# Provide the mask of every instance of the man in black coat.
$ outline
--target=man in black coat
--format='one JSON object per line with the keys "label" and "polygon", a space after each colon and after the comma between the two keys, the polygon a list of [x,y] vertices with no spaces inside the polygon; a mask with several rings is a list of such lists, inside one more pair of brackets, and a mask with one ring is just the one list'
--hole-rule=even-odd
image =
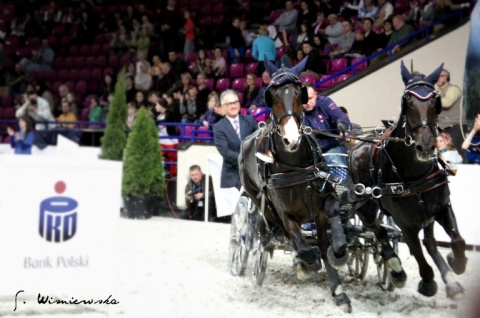
{"label": "man in black coat", "polygon": [[215,145],[217,149],[222,156],[223,160],[221,175],[221,188],[228,188],[232,187],[241,188],[241,184],[238,165],[238,158],[240,151],[241,141],[258,129],[258,124],[252,116],[248,115],[240,115],[240,103],[238,95],[234,90],[225,90],[220,97],[220,103],[225,109],[226,116],[217,123],[213,128]]}

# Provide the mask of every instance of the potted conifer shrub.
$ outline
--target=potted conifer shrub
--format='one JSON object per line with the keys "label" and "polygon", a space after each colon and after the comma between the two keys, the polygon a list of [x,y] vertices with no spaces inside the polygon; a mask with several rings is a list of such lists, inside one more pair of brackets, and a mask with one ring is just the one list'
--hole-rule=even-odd
{"label": "potted conifer shrub", "polygon": [[103,159],[119,161],[123,160],[123,154],[127,140],[126,125],[127,115],[126,88],[125,77],[125,72],[121,71],[118,76],[115,87],[113,99],[109,109],[106,121],[106,126],[104,134],[101,140],[101,151],[99,158]]}
{"label": "potted conifer shrub", "polygon": [[128,218],[143,219],[149,219],[152,215],[152,204],[163,198],[165,190],[165,174],[164,170],[163,159],[158,141],[158,131],[154,120],[149,116],[148,111],[142,107],[137,112],[133,126],[128,138],[123,161],[122,194],[124,202],[123,216]]}

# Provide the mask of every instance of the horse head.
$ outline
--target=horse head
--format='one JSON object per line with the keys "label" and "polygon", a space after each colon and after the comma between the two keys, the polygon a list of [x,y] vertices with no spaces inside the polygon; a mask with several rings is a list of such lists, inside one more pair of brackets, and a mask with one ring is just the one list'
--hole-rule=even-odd
{"label": "horse head", "polygon": [[303,123],[303,104],[307,102],[308,98],[307,88],[300,82],[298,75],[304,68],[308,57],[307,57],[293,68],[277,68],[266,57],[264,61],[265,67],[271,77],[271,81],[268,86],[265,92],[265,101],[267,106],[271,108],[271,116],[274,127],[281,137],[286,150],[292,152],[297,150],[301,140],[301,130]]}
{"label": "horse head", "polygon": [[434,158],[435,144],[435,140],[437,133],[437,116],[441,111],[441,101],[440,96],[436,93],[434,85],[438,79],[443,68],[443,64],[440,66],[428,76],[414,72],[410,73],[402,61],[401,66],[401,73],[405,88],[402,100],[402,109],[400,117],[404,124],[405,128],[405,137],[410,139],[407,143],[414,143],[417,157],[421,161],[427,161]]}

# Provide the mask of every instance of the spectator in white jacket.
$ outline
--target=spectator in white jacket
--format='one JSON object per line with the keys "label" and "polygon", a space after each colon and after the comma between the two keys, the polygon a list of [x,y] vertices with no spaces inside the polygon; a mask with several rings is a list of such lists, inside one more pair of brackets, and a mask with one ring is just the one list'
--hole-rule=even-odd
{"label": "spectator in white jacket", "polygon": [[[43,130],[48,129],[49,125],[43,122],[50,121],[54,122],[55,120],[54,116],[52,115],[50,106],[44,98],[37,96],[36,92],[27,92],[25,95],[24,102],[16,112],[16,118],[19,118],[23,116],[28,116],[36,121],[36,130]],[[50,123],[51,128],[55,126],[55,123]]]}

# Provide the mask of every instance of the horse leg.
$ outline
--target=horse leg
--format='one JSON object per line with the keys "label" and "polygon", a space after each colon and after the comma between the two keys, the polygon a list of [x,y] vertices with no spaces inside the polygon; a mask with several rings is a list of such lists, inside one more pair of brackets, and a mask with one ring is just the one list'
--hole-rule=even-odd
{"label": "horse leg", "polygon": [[340,307],[341,307],[343,311],[349,313],[352,311],[351,302],[350,300],[343,290],[343,287],[338,273],[332,266],[329,262],[327,255],[327,251],[329,246],[329,241],[327,235],[328,220],[324,215],[320,215],[315,218],[315,222],[317,230],[317,243],[320,249],[320,254],[326,269],[328,278],[329,278],[330,289],[333,297],[335,297],[335,304]]}
{"label": "horse leg", "polygon": [[447,264],[445,260],[439,252],[437,248],[437,243],[434,237],[434,224],[432,221],[424,230],[424,237],[423,243],[427,251],[430,255],[434,261],[441,273],[442,279],[446,285],[447,296],[452,299],[459,299],[463,294],[464,290],[462,286],[457,282],[451,270]]}
{"label": "horse leg", "polygon": [[320,263],[317,256],[315,252],[312,248],[305,240],[300,230],[298,223],[294,220],[286,216],[284,221],[285,229],[289,234],[292,250],[292,254],[294,265],[297,275],[300,280],[304,280],[308,278],[310,270],[314,271],[318,271],[321,267]]}
{"label": "horse leg", "polygon": [[346,238],[342,222],[339,211],[340,211],[340,203],[334,191],[328,193],[325,202],[325,210],[327,214],[330,225],[332,236],[332,245],[328,248],[327,255],[330,261],[331,265],[338,269],[343,266],[348,262],[349,255],[348,255]]}
{"label": "horse leg", "polygon": [[430,297],[436,294],[437,290],[437,285],[434,279],[434,274],[433,270],[426,260],[423,253],[417,230],[407,229],[402,229],[404,239],[407,244],[409,248],[411,253],[415,258],[419,267],[419,272],[422,279],[418,285],[418,292],[425,296]]}
{"label": "horse leg", "polygon": [[447,254],[447,260],[449,264],[453,271],[457,274],[461,274],[465,272],[466,266],[468,259],[465,255],[465,240],[461,236],[459,232],[455,216],[452,208],[449,202],[445,212],[446,213],[442,213],[443,218],[437,218],[437,222],[442,226],[451,239],[451,243],[452,253]]}

